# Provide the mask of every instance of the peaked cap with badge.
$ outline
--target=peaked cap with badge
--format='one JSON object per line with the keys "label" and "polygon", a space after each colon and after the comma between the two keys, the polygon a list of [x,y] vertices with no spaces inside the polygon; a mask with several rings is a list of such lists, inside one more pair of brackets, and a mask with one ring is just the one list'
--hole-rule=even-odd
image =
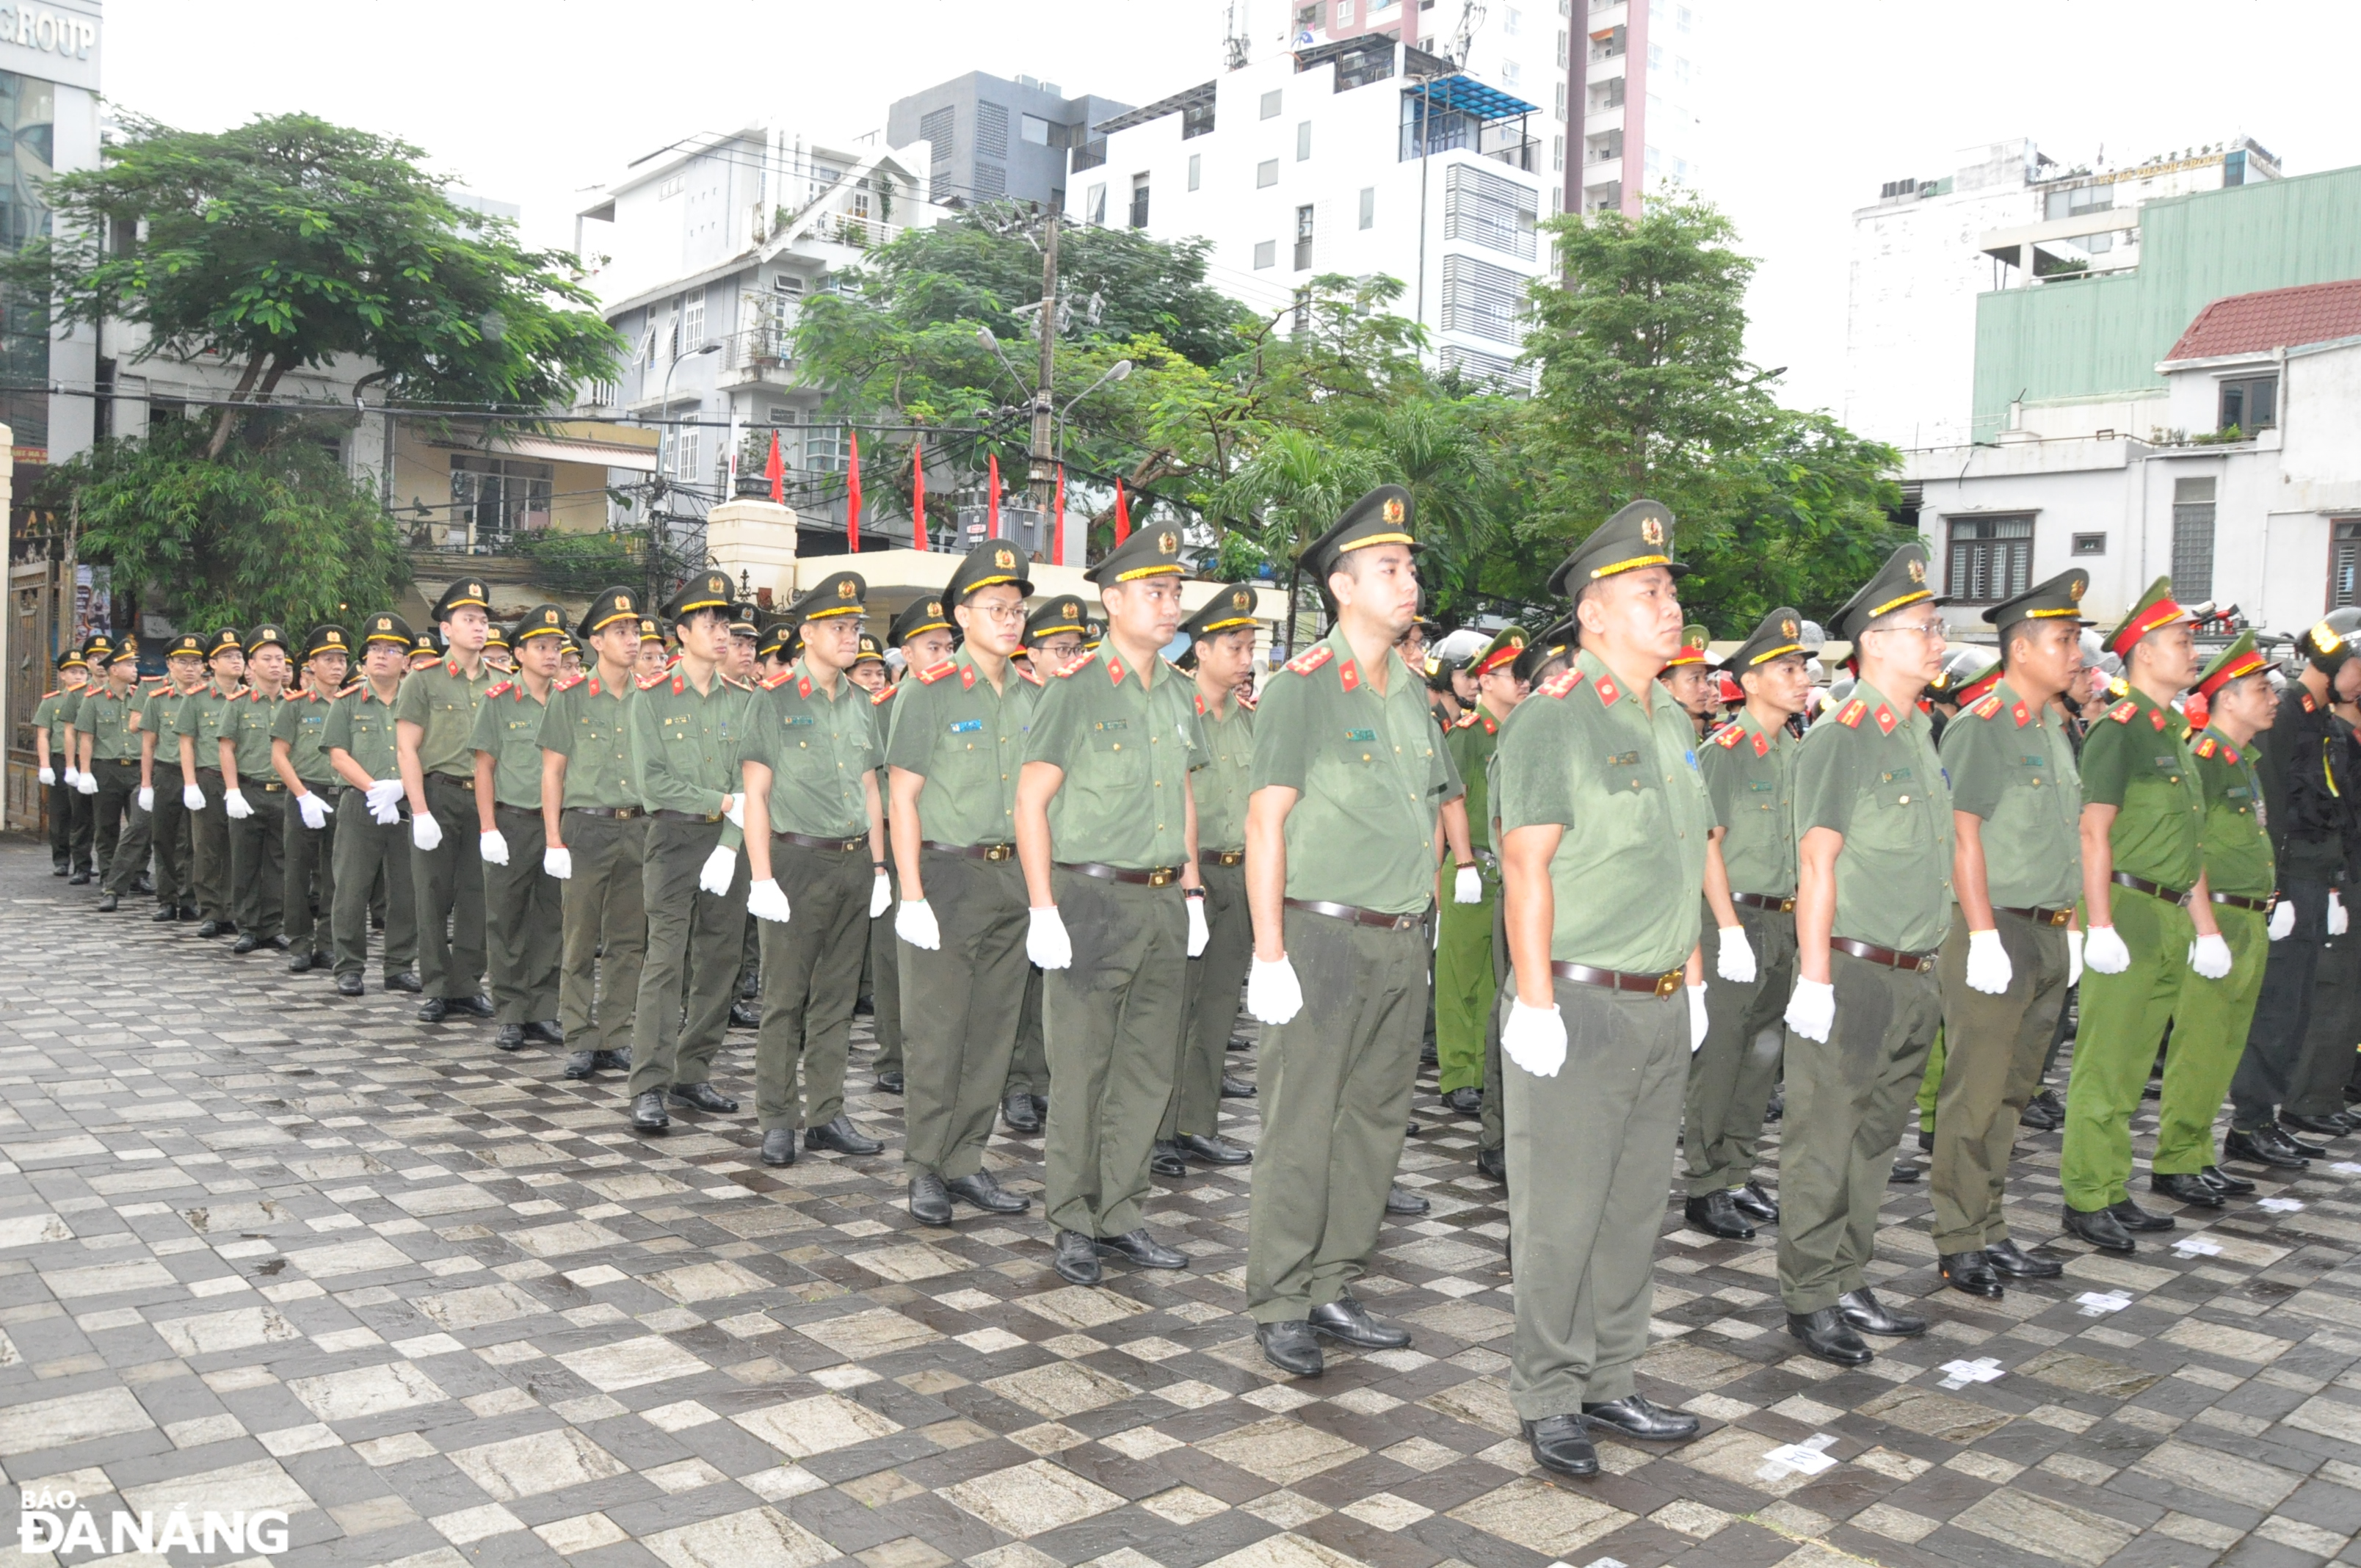
{"label": "peaked cap with badge", "polygon": [[562,638],[566,635],[566,611],[555,603],[543,603],[526,611],[517,621],[512,635],[515,643],[520,644],[532,637],[555,636]]}
{"label": "peaked cap with badge", "polygon": [[666,620],[676,621],[691,614],[708,609],[732,610],[735,600],[733,586],[727,575],[717,570],[707,570],[691,576],[661,609]]}
{"label": "peaked cap with badge", "polygon": [[762,617],[758,607],[752,602],[737,601],[730,605],[729,610],[730,628],[733,637],[759,639],[762,628]]}
{"label": "peaked cap with badge", "polygon": [[478,608],[489,614],[490,607],[489,592],[486,585],[478,579],[462,579],[449,584],[434,608],[432,618],[437,623],[449,620],[453,613],[463,608]]}
{"label": "peaked cap with badge", "polygon": [[109,665],[128,662],[136,664],[138,655],[137,639],[126,636],[104,662]]}
{"label": "peaked cap with badge", "polygon": [[1701,624],[1693,623],[1684,626],[1679,648],[1667,662],[1666,668],[1705,663],[1711,639],[1709,630]]}
{"label": "peaked cap with badge", "polygon": [[1068,633],[1080,637],[1087,630],[1081,599],[1074,596],[1058,596],[1035,610],[1027,622],[1024,640],[1027,646],[1030,647],[1049,637]]}
{"label": "peaked cap with badge", "polygon": [[182,632],[170,639],[166,645],[166,656],[168,660],[177,657],[193,657],[203,659],[206,655],[206,643],[203,638],[192,632]]}
{"label": "peaked cap with badge", "polygon": [[662,645],[666,641],[664,623],[656,618],[643,615],[639,618],[640,640],[642,644],[653,642]]}
{"label": "peaked cap with badge", "polygon": [[1817,653],[1817,647],[1806,645],[1803,635],[1805,624],[1797,609],[1784,605],[1772,610],[1724,662],[1724,669],[1738,675],[1761,667],[1773,660],[1791,653],[1808,658]]}
{"label": "peaked cap with badge", "polygon": [[2126,659],[2132,648],[2149,632],[2172,625],[2193,623],[2194,618],[2173,598],[2169,576],[2158,576],[2117,626],[2104,637],[2103,649]]}
{"label": "peaked cap with badge", "polygon": [[290,651],[290,642],[283,629],[274,623],[263,623],[247,633],[247,652],[249,657],[268,648],[276,647],[284,652]]}
{"label": "peaked cap with badge", "polygon": [[1552,574],[1546,584],[1551,594],[1572,598],[1591,583],[1636,569],[1663,566],[1676,577],[1686,576],[1691,568],[1674,559],[1675,519],[1670,510],[1658,501],[1642,498],[1624,506],[1575,546],[1568,557]]}
{"label": "peaked cap with badge", "polygon": [[313,629],[306,641],[304,656],[307,660],[325,652],[351,652],[351,638],[346,628],[337,623],[322,623]]}
{"label": "peaked cap with badge", "polygon": [[592,600],[577,625],[576,636],[585,642],[607,627],[619,621],[636,620],[639,615],[639,595],[633,588],[618,585],[602,589]]}
{"label": "peaked cap with badge", "polygon": [[414,667],[421,659],[437,663],[443,656],[443,645],[433,630],[421,630],[414,635],[411,646],[411,658]]}
{"label": "peaked cap with badge", "polygon": [[1413,535],[1413,499],[1403,487],[1389,485],[1378,488],[1350,505],[1332,527],[1304,548],[1300,558],[1304,573],[1319,582],[1339,568],[1344,557],[1351,552],[1383,544],[1400,544],[1416,553],[1423,549]]}
{"label": "peaked cap with badge", "polygon": [[2093,624],[2081,616],[2080,604],[2089,587],[2088,572],[2071,568],[1982,612],[1983,620],[1998,629],[2004,647],[2009,628],[2026,621],[2059,620],[2079,628]]}
{"label": "peaked cap with badge", "polygon": [[798,622],[791,616],[784,616],[769,620],[757,641],[757,658],[778,658],[785,661],[792,657],[789,651],[798,640]]}
{"label": "peaked cap with badge", "polygon": [[1140,526],[1084,573],[1085,580],[1103,587],[1159,575],[1185,575],[1185,567],[1180,558],[1180,532],[1175,524]]}
{"label": "peaked cap with badge", "polygon": [[69,668],[86,668],[86,661],[80,650],[69,648],[58,653],[54,661],[55,666],[60,672]]}
{"label": "peaked cap with badge", "polygon": [[941,600],[945,607],[955,607],[987,587],[1013,585],[1022,596],[1029,596],[1033,589],[1023,554],[1009,541],[986,539],[968,553],[953,571]]}
{"label": "peaked cap with badge", "polygon": [[1538,680],[1544,666],[1555,660],[1571,657],[1575,651],[1578,625],[1570,615],[1554,622],[1532,637],[1515,661],[1514,671],[1518,678],[1531,684]]}
{"label": "peaked cap with badge", "polygon": [[2257,649],[2253,632],[2249,630],[2244,631],[2207,664],[2200,675],[2195,688],[2198,695],[2209,703],[2226,685],[2245,676],[2265,673],[2270,665]]}
{"label": "peaked cap with badge", "polygon": [[1526,646],[1527,635],[1522,626],[1510,625],[1502,629],[1468,663],[1469,674],[1478,677],[1512,663]]}
{"label": "peaked cap with badge", "polygon": [[859,617],[865,614],[866,580],[855,571],[836,571],[826,576],[791,605],[787,613],[796,623],[845,615]]}
{"label": "peaked cap with badge", "polygon": [[412,644],[413,635],[412,630],[401,617],[390,612],[380,612],[368,618],[363,634],[363,645],[383,641],[397,643],[407,649]]}
{"label": "peaked cap with badge", "polygon": [[865,631],[860,634],[857,652],[853,661],[856,664],[864,661],[884,662],[884,647],[875,634]]}
{"label": "peaked cap with badge", "polygon": [[1256,626],[1257,593],[1251,585],[1235,584],[1222,587],[1193,615],[1183,621],[1180,630],[1194,641],[1241,628]]}
{"label": "peaked cap with badge", "polygon": [[1913,541],[1897,547],[1870,580],[1829,619],[1828,630],[1832,639],[1856,642],[1861,630],[1876,619],[1910,605],[1922,602],[1943,603],[1927,586],[1928,553],[1923,544]]}
{"label": "peaked cap with badge", "polygon": [[236,652],[242,655],[245,650],[245,641],[236,628],[225,627],[215,630],[206,645],[205,655],[209,661],[226,652]]}
{"label": "peaked cap with badge", "polygon": [[932,630],[956,630],[954,624],[949,618],[943,598],[923,597],[914,600],[894,617],[884,640],[888,647],[899,648],[910,639]]}
{"label": "peaked cap with badge", "polygon": [[496,621],[489,625],[483,648],[487,651],[495,649],[509,650],[511,646],[510,629]]}

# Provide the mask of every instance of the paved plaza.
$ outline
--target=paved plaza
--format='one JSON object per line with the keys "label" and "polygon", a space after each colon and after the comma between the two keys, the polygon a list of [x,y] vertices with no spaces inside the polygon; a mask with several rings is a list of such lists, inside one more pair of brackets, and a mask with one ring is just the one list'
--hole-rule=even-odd
{"label": "paved plaza", "polygon": [[[1248,1173],[1203,1173],[1157,1189],[1148,1223],[1193,1258],[1186,1274],[1110,1273],[1099,1290],[1061,1282],[1040,1213],[926,1229],[905,1212],[898,1099],[873,1091],[866,1019],[856,1040],[851,1114],[889,1144],[873,1160],[808,1154],[779,1172],[755,1159],[748,1035],[733,1035],[715,1079],[747,1100],[746,1115],[682,1114],[662,1140],[626,1132],[619,1082],[569,1083],[548,1050],[500,1055],[486,1024],[415,1025],[413,997],[336,998],[331,981],[121,912],[50,878],[41,850],[15,840],[0,850],[0,1456],[9,1503],[72,1492],[103,1537],[116,1512],[285,1510],[285,1564],[536,1563],[1034,1568],[1375,1568],[1833,1564],[2297,1564],[2361,1558],[2361,1164],[2275,1185],[2123,1260],[2054,1243],[2067,1276],[1985,1304],[1937,1289],[1924,1185],[1891,1188],[1875,1271],[1882,1292],[1924,1307],[1936,1327],[1850,1374],[1789,1354],[1770,1241],[1717,1242],[1683,1230],[1669,1193],[1642,1392],[1705,1418],[1699,1440],[1664,1450],[1603,1442],[1600,1478],[1561,1485],[1532,1466],[1504,1390],[1512,1318],[1503,1190],[1474,1172],[1475,1129],[1422,1091],[1400,1180],[1433,1201],[1430,1215],[1388,1225],[1364,1299],[1418,1334],[1410,1351],[1330,1358],[1325,1377],[1291,1383],[1263,1365],[1242,1309]],[[2010,1216],[2026,1242],[2056,1234],[2058,1135],[2026,1135]],[[999,1135],[990,1156],[1004,1183],[1038,1193],[1041,1141]],[[1227,1134],[1254,1140],[1254,1102],[1228,1101]],[[169,1561],[261,1561],[249,1547]]]}

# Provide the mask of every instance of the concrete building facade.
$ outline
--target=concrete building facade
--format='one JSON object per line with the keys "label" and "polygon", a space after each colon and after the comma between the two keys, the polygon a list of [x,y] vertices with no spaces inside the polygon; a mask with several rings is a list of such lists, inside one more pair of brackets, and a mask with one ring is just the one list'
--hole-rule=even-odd
{"label": "concrete building facade", "polygon": [[950,209],[1005,199],[1043,206],[1064,206],[1070,152],[1089,158],[1093,138],[1090,127],[1131,107],[1128,104],[1088,94],[1067,97],[1058,86],[1024,74],[1009,80],[976,71],[895,101],[887,111],[886,145],[904,150],[927,142],[924,175],[937,203]]}

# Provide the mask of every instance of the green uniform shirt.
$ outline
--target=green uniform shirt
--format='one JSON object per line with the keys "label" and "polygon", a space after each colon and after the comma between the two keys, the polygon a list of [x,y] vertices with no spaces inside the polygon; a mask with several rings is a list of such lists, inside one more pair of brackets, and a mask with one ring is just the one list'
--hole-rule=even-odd
{"label": "green uniform shirt", "polygon": [[928,781],[917,802],[922,839],[960,846],[1014,843],[1014,803],[1016,775],[1027,752],[1027,732],[1042,691],[1039,678],[1009,665],[997,695],[963,646],[950,659],[899,684],[890,703],[885,761]]}
{"label": "green uniform shirt", "polygon": [[2199,735],[2191,749],[2207,803],[2202,850],[2209,891],[2253,898],[2267,897],[2277,886],[2277,872],[2254,747],[2235,742],[2211,727]]}
{"label": "green uniform shirt", "polygon": [[2051,705],[2026,703],[2004,679],[1989,695],[1960,712],[1946,729],[1939,750],[1951,784],[1953,808],[1985,819],[1981,838],[1991,904],[1996,908],[2062,907],[2074,904],[2081,892],[2079,817],[2083,795],[2072,746]]}
{"label": "green uniform shirt", "polygon": [[2194,762],[2180,736],[2183,726],[2178,715],[2134,688],[2089,728],[2080,760],[2084,802],[2118,807],[2109,836],[2114,872],[2137,876],[2181,893],[2191,889],[2202,872],[2204,796]]}
{"label": "green uniform shirt", "polygon": [[74,721],[78,732],[93,737],[91,754],[93,762],[109,761],[137,763],[141,754],[140,735],[134,723],[141,695],[137,685],[120,696],[113,691],[109,683],[98,683],[83,696]]}
{"label": "green uniform shirt", "polygon": [[[626,706],[634,785],[643,807],[711,817],[721,813],[725,796],[741,790],[741,757],[755,692],[716,671],[708,692],[701,695],[683,672],[673,668],[643,680]],[[741,828],[725,821],[721,844],[733,850],[743,840]]]}
{"label": "green uniform shirt", "polygon": [[323,744],[327,720],[336,700],[335,694],[323,694],[308,686],[302,692],[291,694],[280,705],[272,727],[271,739],[289,743],[291,762],[297,776],[313,791],[333,790],[341,784],[328,762]]}
{"label": "green uniform shirt", "polygon": [[562,680],[555,686],[538,735],[541,749],[567,758],[563,808],[616,808],[640,806],[631,765],[626,708],[634,684],[628,674],[621,688],[608,688],[603,676],[594,674]]}
{"label": "green uniform shirt", "polygon": [[1700,767],[1722,836],[1721,850],[1731,892],[1792,898],[1797,889],[1797,837],[1794,809],[1795,767],[1801,743],[1783,724],[1766,731],[1742,708],[1698,750]]}
{"label": "green uniform shirt", "polygon": [[280,782],[272,764],[272,742],[280,708],[288,705],[280,695],[264,696],[258,688],[248,687],[226,704],[219,735],[231,742],[241,791]]}
{"label": "green uniform shirt", "polygon": [[766,802],[773,831],[838,839],[867,835],[869,824],[864,781],[881,756],[869,694],[840,672],[833,697],[813,678],[807,664],[799,663],[764,685],[755,700],[752,731],[742,759],[765,764],[773,773]]}
{"label": "green uniform shirt", "polygon": [[418,724],[423,729],[418,750],[423,772],[464,778],[473,776],[473,737],[477,712],[486,691],[500,676],[489,663],[480,663],[476,676],[470,677],[456,661],[447,660],[410,672],[401,683],[395,703],[395,720]]}
{"label": "green uniform shirt", "polygon": [[494,761],[493,792],[495,804],[538,811],[542,805],[542,751],[539,742],[547,710],[547,700],[535,700],[522,679],[503,679],[487,689],[476,717],[470,745],[471,751],[489,753]]}
{"label": "green uniform shirt", "polygon": [[1474,847],[1483,848],[1487,840],[1483,829],[1492,815],[1488,763],[1497,751],[1500,722],[1480,705],[1444,731],[1444,744],[1465,790],[1465,799]]}
{"label": "green uniform shirt", "polygon": [[183,707],[193,698],[192,694],[183,694],[169,679],[142,690],[141,704],[141,732],[155,736],[155,766],[159,785],[167,782],[159,775],[169,768],[176,780],[180,771],[179,727]]}
{"label": "green uniform shirt", "polygon": [[[244,696],[245,689],[242,685],[231,696],[224,696],[211,681],[181,702],[175,734],[191,738],[195,769],[218,771],[220,766],[217,742],[224,733],[231,717],[231,707]],[[159,746],[167,743],[166,738],[159,737]],[[174,751],[178,750],[177,740],[171,740]]]}
{"label": "green uniform shirt", "polygon": [[53,770],[61,774],[69,761],[66,752],[66,736],[68,710],[70,707],[78,707],[82,694],[79,690],[61,688],[44,695],[38,705],[32,722],[36,729],[45,728],[49,730]]}
{"label": "green uniform shirt", "polygon": [[1048,810],[1055,860],[1071,862],[1096,862],[1132,870],[1180,866],[1187,857],[1185,828],[1191,771],[1204,760],[1193,687],[1180,673],[1151,657],[1147,669],[1132,667],[1108,643],[1048,682],[1036,707],[1024,761],[1049,762],[1063,770],[1063,780]]}
{"label": "green uniform shirt", "polygon": [[1233,696],[1226,717],[1217,718],[1201,695],[1194,701],[1206,751],[1204,763],[1191,777],[1191,787],[1197,812],[1200,855],[1244,851],[1246,806],[1253,762],[1256,709],[1247,700]]}
{"label": "green uniform shirt", "polygon": [[1565,828],[1549,868],[1554,902],[1552,959],[1636,973],[1662,973],[1683,966],[1698,943],[1703,875],[1715,812],[1695,751],[1695,724],[1663,688],[1649,691],[1653,713],[1619,684],[1595,654],[1587,651],[1513,710],[1499,737],[1496,806],[1504,834],[1525,827],[1554,825]]}
{"label": "green uniform shirt", "polygon": [[397,739],[395,729],[398,699],[381,699],[365,678],[335,701],[323,731],[322,744],[324,751],[342,750],[375,782],[399,779]]}
{"label": "green uniform shirt", "polygon": [[1831,936],[1916,954],[1938,948],[1948,929],[1952,900],[1952,804],[1927,718],[1913,705],[1894,706],[1863,680],[1847,703],[1815,724],[1799,749],[1795,780],[1797,839],[1814,828],[1828,828],[1844,838],[1835,866],[1836,906]]}
{"label": "green uniform shirt", "polygon": [[1366,675],[1340,630],[1272,674],[1258,706],[1251,788],[1287,787],[1300,794],[1286,820],[1286,897],[1346,905],[1394,915],[1427,909],[1433,897],[1436,824],[1441,806],[1465,793],[1425,701],[1423,682],[1390,652],[1386,693],[1381,696]]}

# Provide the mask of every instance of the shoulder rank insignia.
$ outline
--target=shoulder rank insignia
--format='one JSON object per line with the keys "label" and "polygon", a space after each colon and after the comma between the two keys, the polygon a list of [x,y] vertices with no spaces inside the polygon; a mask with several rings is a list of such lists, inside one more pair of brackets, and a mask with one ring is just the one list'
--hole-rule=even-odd
{"label": "shoulder rank insignia", "polygon": [[1552,676],[1542,684],[1540,689],[1543,694],[1554,698],[1562,699],[1569,695],[1581,679],[1580,673],[1576,668],[1570,667]]}
{"label": "shoulder rank insignia", "polygon": [[918,673],[917,677],[922,685],[930,685],[951,673],[956,666],[954,662],[947,659]]}
{"label": "shoulder rank insignia", "polygon": [[881,706],[892,698],[900,688],[898,685],[889,685],[873,696],[871,699],[873,706]]}
{"label": "shoulder rank insignia", "polygon": [[2159,708],[2150,710],[2150,718],[2154,729],[2161,732],[2167,726],[2168,718],[2164,710]]}
{"label": "shoulder rank insignia", "polygon": [[1899,721],[1889,707],[1881,703],[1874,715],[1874,720],[1882,734],[1890,735]]}
{"label": "shoulder rank insignia", "polygon": [[2107,717],[2115,722],[2127,724],[2138,710],[2138,704],[2127,698],[2109,709]]}
{"label": "shoulder rank insignia", "polygon": [[665,670],[637,680],[638,688],[643,691],[652,690],[665,683],[670,674],[669,670]]}
{"label": "shoulder rank insignia", "polygon": [[1235,695],[1235,700],[1249,712],[1254,711],[1257,705],[1258,698],[1253,694],[1241,690]]}
{"label": "shoulder rank insignia", "polygon": [[755,688],[747,681],[727,674],[723,674],[719,676],[725,684],[739,690],[751,692]]}
{"label": "shoulder rank insignia", "polygon": [[1037,686],[1046,685],[1042,674],[1028,666],[1017,667],[1016,673],[1027,682]]}
{"label": "shoulder rank insignia", "polygon": [[503,680],[491,686],[485,694],[488,698],[501,696],[511,690],[514,683]]}
{"label": "shoulder rank insignia", "polygon": [[590,678],[578,671],[571,674],[560,675],[555,683],[553,689],[556,691],[568,690]]}
{"label": "shoulder rank insignia", "polygon": [[1325,643],[1322,643],[1288,661],[1283,667],[1287,672],[1308,676],[1334,658],[1334,648]]}
{"label": "shoulder rank insignia", "polygon": [[1471,728],[1476,722],[1476,716],[1472,711],[1462,715],[1458,719],[1454,722],[1452,728],[1462,729]]}
{"label": "shoulder rank insignia", "polygon": [[2317,710],[2316,700],[2308,690],[2300,693],[2303,708],[2306,713],[2311,713]]}
{"label": "shoulder rank insignia", "polygon": [[1055,673],[1057,677],[1062,680],[1070,679],[1080,670],[1098,661],[1102,651],[1094,649],[1068,663]]}
{"label": "shoulder rank insignia", "polygon": [[766,691],[774,690],[785,684],[794,673],[791,668],[757,682],[761,688]]}
{"label": "shoulder rank insignia", "polygon": [[1727,750],[1734,750],[1747,736],[1743,727],[1733,723],[1724,725],[1711,738],[1714,743]]}
{"label": "shoulder rank insignia", "polygon": [[2197,755],[2202,758],[2212,758],[2219,749],[2217,741],[2210,735],[2199,740],[2194,749]]}
{"label": "shoulder rank insignia", "polygon": [[1837,716],[1837,722],[1848,728],[1857,729],[1861,719],[1869,712],[1865,699],[1856,697],[1851,699]]}
{"label": "shoulder rank insignia", "polygon": [[1999,710],[2001,700],[1998,693],[1988,695],[1967,710],[1979,719],[1990,719]]}

